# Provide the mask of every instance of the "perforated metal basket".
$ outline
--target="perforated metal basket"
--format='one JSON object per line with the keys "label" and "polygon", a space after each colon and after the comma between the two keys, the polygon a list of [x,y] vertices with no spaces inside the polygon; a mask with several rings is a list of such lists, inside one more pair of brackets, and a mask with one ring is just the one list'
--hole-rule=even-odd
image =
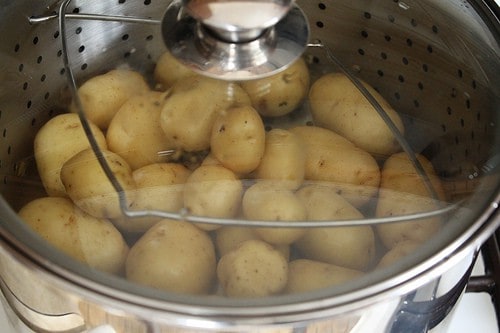
{"label": "perforated metal basket", "polygon": [[[44,195],[33,156],[33,141],[36,133],[50,118],[66,111],[72,97],[68,80],[68,65],[79,86],[86,80],[124,63],[151,78],[156,61],[165,50],[160,23],[168,2],[123,0],[107,1],[71,1],[65,17],[65,46],[59,24],[59,1],[3,1],[0,13],[2,37],[0,48],[0,170],[2,174],[0,224],[3,246],[0,252],[0,273],[4,294],[18,317],[32,328],[56,331],[60,328],[82,330],[106,324],[114,326],[117,332],[198,331],[202,330],[283,332],[350,331],[411,332],[410,326],[423,332],[440,324],[463,290],[478,247],[500,224],[497,205],[500,199],[499,165],[500,77],[500,25],[493,4],[490,9],[483,2],[386,0],[368,1],[296,1],[306,14],[311,28],[311,40],[305,56],[316,76],[340,67],[332,61],[332,54],[346,70],[372,85],[402,116],[406,130],[405,137],[414,152],[425,154],[434,165],[456,210],[450,212],[441,232],[405,260],[383,271],[376,271],[350,283],[301,295],[286,295],[261,299],[235,300],[172,294],[138,286],[121,278],[94,271],[71,260],[49,246],[26,227],[16,215],[18,209],[34,198]],[[409,302],[430,304],[443,310],[437,315],[427,316],[416,323],[401,315],[415,310],[402,307]],[[294,114],[285,122],[305,124],[311,119]],[[451,305],[443,307],[440,303],[426,303],[444,297]],[[383,313],[378,319],[373,313]]]}

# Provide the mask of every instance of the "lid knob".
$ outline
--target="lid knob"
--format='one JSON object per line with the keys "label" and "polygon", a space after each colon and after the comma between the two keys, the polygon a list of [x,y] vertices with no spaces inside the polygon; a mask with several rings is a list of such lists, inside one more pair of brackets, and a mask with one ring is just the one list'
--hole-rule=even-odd
{"label": "lid knob", "polygon": [[225,80],[243,80],[260,78],[274,74],[286,68],[301,56],[307,46],[309,35],[309,25],[303,12],[295,5],[294,0],[175,0],[169,5],[162,21],[162,32],[165,43],[171,54],[191,69],[204,75]]}
{"label": "lid knob", "polygon": [[259,37],[267,29],[277,24],[288,12],[291,8],[294,2],[293,0],[183,0],[184,6],[188,14],[208,28],[212,30],[220,38],[229,42],[245,42],[253,40]]}

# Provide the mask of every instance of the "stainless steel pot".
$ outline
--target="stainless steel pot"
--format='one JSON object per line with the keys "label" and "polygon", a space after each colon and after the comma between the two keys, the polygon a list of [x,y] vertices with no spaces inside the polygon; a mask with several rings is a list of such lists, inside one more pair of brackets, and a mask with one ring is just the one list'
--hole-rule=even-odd
{"label": "stainless steel pot", "polygon": [[[2,174],[0,273],[4,302],[12,308],[14,328],[37,331],[76,332],[108,325],[118,332],[195,332],[206,331],[313,332],[427,332],[446,328],[448,314],[463,292],[479,247],[500,225],[498,209],[500,190],[498,158],[499,146],[500,27],[497,6],[475,1],[425,1],[390,0],[345,2],[333,1],[297,1],[309,19],[311,30],[311,45],[320,42],[328,47],[345,67],[374,86],[393,106],[404,114],[408,141],[415,150],[422,151],[432,160],[458,207],[450,212],[443,230],[408,257],[384,270],[378,270],[349,283],[304,294],[237,300],[172,294],[145,288],[79,264],[49,246],[32,232],[16,215],[17,209],[43,191],[36,175],[32,147],[35,132],[49,119],[62,111],[70,98],[58,21],[49,17],[57,14],[58,2],[46,1],[2,2],[0,31],[4,31],[1,46],[0,122],[2,129],[0,168]],[[159,25],[118,21],[85,20],[77,17],[66,21],[67,49],[75,77],[80,82],[121,61],[150,74],[157,58],[165,50]],[[72,1],[69,10],[74,16],[85,13],[145,17],[160,21],[168,2],[118,0],[114,1]],[[325,51],[311,46],[306,52],[311,65],[332,66],[331,59]],[[48,17],[46,21],[36,23],[33,17]]]}

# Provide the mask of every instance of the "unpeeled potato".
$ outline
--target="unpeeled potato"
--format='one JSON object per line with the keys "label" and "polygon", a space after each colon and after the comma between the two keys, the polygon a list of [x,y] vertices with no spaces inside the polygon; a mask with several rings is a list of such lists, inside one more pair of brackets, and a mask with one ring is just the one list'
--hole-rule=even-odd
{"label": "unpeeled potato", "polygon": [[[143,76],[138,72],[126,69],[114,69],[103,74],[94,76],[82,84],[78,90],[78,95],[81,101],[85,116],[103,130],[107,129],[111,120],[124,102],[134,95],[148,91],[149,87]],[[74,100],[70,107],[70,112],[77,112],[78,110]]]}
{"label": "unpeeled potato", "polygon": [[[371,226],[356,226],[342,227],[327,227],[309,228],[301,238],[294,244],[303,257],[344,267],[359,270],[364,270],[372,263],[375,253],[375,234]],[[319,185],[308,185],[297,191],[297,195],[305,205],[308,213],[308,219],[314,221],[332,220],[363,219],[363,214],[354,207],[331,188]]]}
{"label": "unpeeled potato", "polygon": [[168,98],[166,99],[161,112],[160,123],[168,140],[171,141],[176,148],[190,152],[206,150],[210,148],[210,143],[211,133],[216,117],[222,112],[230,107],[244,105],[250,105],[250,100],[247,94],[238,84],[202,77],[198,75],[184,78],[178,81],[174,85],[168,92]]}
{"label": "unpeeled potato", "polygon": [[[92,149],[86,149],[73,156],[62,166],[61,173],[61,180],[64,185],[66,192],[73,202],[80,208],[91,215],[101,218],[109,218],[114,219],[122,216],[122,209],[119,198],[119,193],[108,178],[101,166],[97,157]],[[130,207],[134,199],[136,186],[132,175],[132,171],[124,159],[112,152],[103,150],[102,155],[103,159],[107,162],[111,172],[116,178],[123,191],[125,198],[127,207]]]}
{"label": "unpeeled potato", "polygon": [[303,58],[299,58],[285,70],[274,75],[261,79],[243,81],[242,86],[249,95],[252,102],[252,106],[263,116],[268,117],[275,117],[282,116],[291,112],[297,108],[304,100],[309,90],[310,80],[310,76],[308,68]]}
{"label": "unpeeled potato", "polygon": [[290,131],[300,137],[305,144],[306,157],[305,172],[305,179],[310,180],[328,183],[334,186],[340,184],[339,188],[342,189],[342,184],[355,185],[347,199],[356,206],[360,206],[369,201],[377,193],[380,180],[380,170],[376,161],[371,155],[348,140],[330,130],[314,126],[299,126],[290,129]]}
{"label": "unpeeled potato", "polygon": [[223,256],[219,261],[217,267],[217,275],[220,283],[224,291],[225,295],[232,297],[258,297],[267,296],[279,293],[285,287],[287,280],[288,268],[288,264],[285,258],[276,250],[271,246],[260,240],[247,240],[239,245],[236,249]]}
{"label": "unpeeled potato", "polygon": [[106,133],[106,139],[110,150],[118,154],[127,161],[130,167],[134,170],[147,165],[167,161],[167,154],[163,153],[170,150],[175,147],[167,138],[160,125],[160,116],[164,98],[164,94],[156,91],[148,91],[148,92],[130,97],[119,109],[110,122],[109,127]]}
{"label": "unpeeled potato", "polygon": [[[313,83],[309,93],[310,108],[313,119],[316,125],[332,130],[348,139],[361,148],[375,155],[385,157],[401,150],[399,143],[387,124],[377,111],[344,73],[329,73],[321,77]],[[381,106],[400,133],[404,135],[404,125],[399,115],[378,92],[366,83],[360,81]]]}
{"label": "unpeeled potato", "polygon": [[172,55],[170,52],[166,51],[161,55],[157,61],[154,71],[154,77],[155,81],[159,84],[161,90],[166,90],[172,86],[179,80],[186,77],[195,75],[195,72],[190,69],[183,64],[174,57]]}
{"label": "unpeeled potato", "polygon": [[259,239],[259,237],[256,233],[254,228],[234,226],[225,226],[216,230],[215,237],[215,243],[217,251],[220,257],[221,257],[235,249],[242,243],[248,240]]}
{"label": "unpeeled potato", "polygon": [[260,163],[253,174],[254,178],[274,182],[281,187],[284,186],[294,189],[298,188],[303,182],[305,174],[306,152],[305,147],[299,136],[287,130],[281,129],[273,129],[266,133],[264,154]]}
{"label": "unpeeled potato", "polygon": [[377,268],[382,268],[387,267],[401,260],[403,260],[406,256],[415,252],[421,244],[418,242],[411,240],[407,240],[396,243],[396,245],[384,254],[377,265]]}
{"label": "unpeeled potato", "polygon": [[[440,181],[436,174],[432,165],[422,154],[417,156],[429,180],[432,192],[426,186],[423,178],[417,171],[406,153],[395,153],[383,164],[380,189],[376,210],[376,216],[381,217],[405,215],[433,211],[445,205],[445,194]],[[378,234],[385,246],[390,249],[400,242],[407,240],[412,240],[420,243],[427,240],[439,231],[442,220],[441,216],[427,218],[395,223],[379,224],[376,227]]]}
{"label": "unpeeled potato", "polygon": [[[155,163],[143,167],[133,171],[132,176],[136,186],[134,200],[131,205],[130,210],[158,210],[166,212],[179,212],[183,206],[183,196],[185,183],[191,172],[184,165],[177,163]],[[113,220],[114,224],[118,226],[120,230],[131,232],[144,232],[163,218],[155,216],[148,216],[146,217],[129,218],[124,217]]]}
{"label": "unpeeled potato", "polygon": [[216,274],[216,263],[215,250],[211,239],[205,232],[188,222],[169,220],[165,219],[157,223],[142,236],[131,248],[126,261],[126,276],[128,280],[144,285],[159,289],[178,293],[199,294],[207,294],[212,290]]}
{"label": "unpeeled potato", "polygon": [[289,272],[287,284],[285,288],[285,293],[297,293],[310,291],[329,287],[353,280],[363,275],[363,273],[359,271],[317,261],[305,259],[297,259],[289,263]]}
{"label": "unpeeled potato", "polygon": [[[224,218],[230,218],[235,216],[240,208],[243,189],[242,183],[231,170],[219,165],[205,165],[199,167],[193,171],[186,181],[184,192],[184,206],[192,215]],[[219,226],[207,224],[196,224],[200,227],[206,230],[212,230]]]}
{"label": "unpeeled potato", "polygon": [[210,145],[211,153],[222,165],[238,174],[245,174],[254,170],[260,163],[264,154],[266,136],[263,121],[255,109],[250,106],[241,106],[228,109],[219,114],[215,120],[211,133]]}
{"label": "unpeeled potato", "polygon": [[[304,221],[307,217],[307,212],[305,207],[293,191],[285,187],[279,187],[274,182],[258,182],[247,189],[243,197],[242,206],[244,217],[251,220],[278,221]],[[301,237],[306,231],[302,228],[286,228],[258,227],[256,231],[260,238],[273,245],[287,245],[292,243]]]}
{"label": "unpeeled potato", "polygon": [[[78,115],[70,113],[68,114],[61,114],[56,116],[43,125],[41,129],[36,134],[34,142],[34,155],[37,165],[37,169],[43,185],[48,195],[66,197],[66,191],[60,177],[61,169],[64,163],[73,156],[82,150],[90,148],[90,144]],[[107,149],[107,145],[104,134],[96,125],[89,121],[91,131],[97,143],[101,149]]]}
{"label": "unpeeled potato", "polygon": [[[255,230],[255,228],[248,227],[230,226],[224,226],[216,230],[215,235],[215,243],[218,254],[221,257],[235,249],[242,243],[248,240],[260,240],[259,236]],[[274,248],[283,255],[283,256],[288,262],[290,255],[290,246],[286,244],[282,245],[273,245]]]}
{"label": "unpeeled potato", "polygon": [[121,273],[128,253],[128,247],[119,231],[113,225],[110,221],[94,217],[81,210],[67,198],[57,197],[43,197],[34,200],[23,206],[19,212],[20,217],[43,238],[56,248],[75,259],[93,268],[110,273]]}

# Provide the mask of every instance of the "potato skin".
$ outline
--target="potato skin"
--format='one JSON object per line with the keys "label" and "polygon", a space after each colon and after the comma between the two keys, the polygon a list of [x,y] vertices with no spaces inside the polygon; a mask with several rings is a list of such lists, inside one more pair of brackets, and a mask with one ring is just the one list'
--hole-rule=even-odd
{"label": "potato skin", "polygon": [[[179,212],[183,206],[183,195],[185,183],[192,172],[180,163],[155,163],[143,167],[133,171],[132,176],[136,185],[136,189],[133,201],[130,208],[132,210],[161,210],[169,212]],[[138,218],[129,218],[125,217],[113,220],[113,223],[121,230],[129,232],[145,232],[163,218],[152,216]]]}
{"label": "potato skin", "polygon": [[[184,206],[192,215],[225,218],[230,218],[235,216],[239,210],[243,191],[243,186],[241,182],[232,171],[222,166],[214,165],[206,165],[197,167],[187,179],[184,192]],[[215,228],[217,226],[205,224],[205,225],[200,224],[198,225],[206,230]]]}
{"label": "potato skin", "polygon": [[376,269],[384,268],[389,266],[399,261],[399,260],[403,260],[408,255],[415,252],[421,244],[418,242],[410,240],[406,240],[404,241],[398,242],[395,246],[385,253],[378,263]]}
{"label": "potato skin", "polygon": [[211,153],[222,165],[238,174],[244,174],[253,171],[259,164],[264,154],[266,135],[263,122],[261,118],[252,106],[242,106],[240,107],[230,108],[218,115],[215,121],[212,129],[210,143]]}
{"label": "potato skin", "polygon": [[211,239],[205,232],[188,222],[169,220],[165,219],[157,223],[142,236],[131,248],[126,261],[126,278],[131,281],[155,288],[178,293],[197,294],[207,294],[212,290],[216,274],[216,263],[215,250]]}
{"label": "potato skin", "polygon": [[186,77],[196,75],[195,72],[190,69],[177,60],[176,58],[172,56],[170,52],[166,51],[161,55],[157,61],[154,71],[154,79],[159,85],[160,90],[166,90],[175,84],[179,80]]}
{"label": "potato skin", "polygon": [[[330,73],[323,76],[313,83],[309,93],[309,98],[312,116],[316,125],[332,130],[348,139],[359,147],[376,156],[384,157],[401,150],[400,146],[392,132],[379,114],[345,74],[341,73]],[[362,83],[382,107],[399,131],[404,135],[404,125],[399,115],[385,100],[381,95],[366,83]]]}
{"label": "potato skin", "polygon": [[[297,197],[294,192],[287,188],[277,186],[274,182],[258,182],[247,189],[243,197],[242,206],[244,217],[250,220],[289,221],[304,221],[307,217],[307,212],[305,207]],[[303,228],[280,228],[262,227],[255,229],[260,238],[273,245],[287,245],[292,243],[301,237],[305,231]]]}
{"label": "potato skin", "polygon": [[200,165],[216,165],[223,166],[221,162],[211,153],[209,152],[202,161]]}
{"label": "potato skin", "polygon": [[363,273],[359,271],[317,261],[305,259],[297,259],[289,263],[289,272],[287,284],[285,288],[285,293],[297,293],[310,291],[329,287],[343,283],[357,278],[363,275]]}
{"label": "potato skin", "polygon": [[223,226],[215,231],[215,243],[218,255],[221,257],[235,249],[242,243],[247,240],[260,239],[256,232],[254,228],[234,226]]}
{"label": "potato skin", "polygon": [[252,102],[252,106],[263,116],[268,117],[275,117],[282,116],[291,112],[297,108],[303,101],[308,94],[310,83],[310,76],[308,68],[303,58],[298,58],[290,67],[279,73],[262,79],[243,81],[242,86],[249,95]]}
{"label": "potato skin", "polygon": [[279,293],[285,286],[287,281],[288,267],[288,263],[282,255],[270,245],[260,240],[247,240],[239,245],[236,249],[223,256],[219,261],[217,267],[217,274],[219,282],[222,286],[225,294],[230,297],[260,297],[267,296]]}
{"label": "potato skin", "polygon": [[[397,191],[418,195],[431,197],[431,193],[428,191],[427,187],[410,160],[408,156],[404,151],[393,155],[385,161],[382,170],[381,187]],[[446,200],[446,195],[440,179],[436,174],[435,170],[431,162],[424,156],[418,153],[416,157],[422,166],[430,181],[432,186],[436,192],[437,199],[442,200]]]}
{"label": "potato skin", "polygon": [[[371,226],[354,226],[352,227],[309,228],[305,233],[294,245],[304,258],[315,260],[340,266],[357,270],[364,270],[372,263],[375,253],[375,234]],[[318,185],[308,185],[297,191],[297,195],[305,205],[308,213],[308,219],[314,221],[352,219],[363,219],[363,214],[338,194],[332,188]]]}
{"label": "potato skin", "polygon": [[106,140],[108,144],[109,150],[118,154],[127,161],[130,167],[134,170],[153,163],[166,162],[166,155],[162,156],[157,153],[171,149],[175,147],[167,138],[160,125],[160,116],[165,93],[153,91],[148,92],[130,97],[120,108],[110,122],[109,127],[106,133]]}
{"label": "potato skin", "polygon": [[[37,167],[42,183],[48,195],[55,196],[67,197],[66,191],[61,181],[60,174],[63,164],[74,155],[81,151],[90,147],[89,141],[83,129],[79,116],[77,114],[69,113],[58,115],[51,119],[40,128],[35,137],[34,144],[34,156],[36,161]],[[89,121],[90,128],[99,146],[103,149],[107,149],[107,145],[104,134],[96,125]]]}
{"label": "potato skin", "polygon": [[19,217],[25,221],[30,227],[53,246],[75,259],[93,268],[110,273],[121,273],[128,253],[128,247],[119,231],[118,231],[109,220],[96,218],[79,209],[68,198],[56,197],[44,197],[34,200],[23,206],[19,212]]}
{"label": "potato skin", "polygon": [[352,185],[356,186],[348,199],[354,206],[360,206],[367,202],[377,193],[380,180],[380,170],[378,164],[370,154],[358,147],[348,140],[332,131],[315,126],[298,126],[289,130],[299,136],[305,144],[306,150],[305,179],[308,180],[330,183],[334,186],[337,182],[342,189],[342,184]]}
{"label": "potato skin", "polygon": [[281,186],[285,186],[294,189],[298,188],[302,183],[305,175],[306,157],[305,147],[299,136],[287,130],[281,129],[273,129],[266,133],[264,154],[261,162],[253,174],[255,179],[272,180]]}
{"label": "potato skin", "polygon": [[[123,103],[135,94],[140,94],[149,90],[149,87],[144,78],[141,74],[135,71],[126,69],[115,69],[100,75],[96,75],[85,82],[78,88],[78,94],[82,104],[85,116],[103,130],[107,129],[111,120]],[[70,107],[70,112],[78,112],[74,100]]]}
{"label": "potato skin", "polygon": [[[438,197],[433,199],[424,182],[413,166],[406,153],[396,153],[386,160],[382,169],[381,185],[375,213],[377,217],[404,215],[435,210],[446,200],[444,191],[431,163],[423,155],[416,155],[425,171]],[[442,221],[440,216],[412,221],[377,225],[376,229],[379,236],[385,246],[390,249],[400,242],[406,240],[412,240],[418,242],[426,241],[439,231]]]}
{"label": "potato skin", "polygon": [[169,96],[165,101],[161,114],[160,123],[168,139],[178,148],[189,152],[206,150],[210,148],[210,141],[212,128],[216,118],[219,114],[228,108],[241,105],[250,105],[250,101],[248,96],[244,90],[237,84],[227,82],[204,77],[198,75],[184,78],[178,81],[168,92]]}
{"label": "potato skin", "polygon": [[[61,179],[68,195],[77,206],[86,212],[96,217],[114,219],[122,216],[122,211],[120,206],[118,193],[109,181],[92,149],[86,149],[73,156],[62,166],[61,173]],[[118,155],[109,151],[103,150],[102,153],[108,164],[111,170],[117,179],[125,193],[129,207],[133,203],[136,186],[132,175],[132,171],[126,162]]]}

